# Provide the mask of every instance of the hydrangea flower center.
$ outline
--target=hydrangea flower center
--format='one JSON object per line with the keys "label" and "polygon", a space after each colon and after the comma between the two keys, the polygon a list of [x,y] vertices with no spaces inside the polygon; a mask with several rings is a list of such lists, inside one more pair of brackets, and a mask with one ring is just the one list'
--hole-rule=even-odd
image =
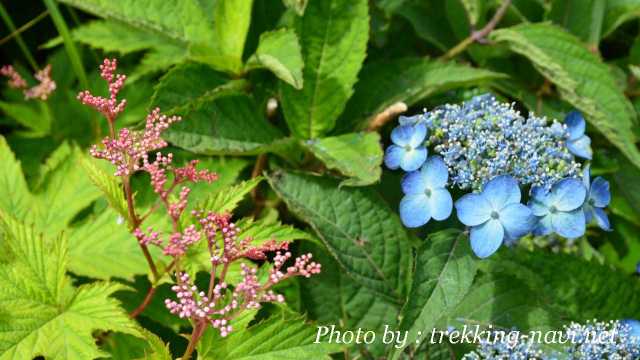
{"label": "hydrangea flower center", "polygon": [[430,188],[426,188],[424,192],[427,197],[431,197],[432,193],[432,190]]}
{"label": "hydrangea flower center", "polygon": [[595,206],[595,199],[592,198],[588,200],[589,205],[594,206]]}
{"label": "hydrangea flower center", "polygon": [[405,151],[409,151],[408,152],[413,150],[412,146],[410,145],[405,145],[404,147]]}
{"label": "hydrangea flower center", "polygon": [[549,209],[550,212],[554,214],[558,212],[558,209],[554,206],[552,205]]}
{"label": "hydrangea flower center", "polygon": [[499,213],[495,211],[492,211],[491,214],[491,218],[494,219],[499,219]]}

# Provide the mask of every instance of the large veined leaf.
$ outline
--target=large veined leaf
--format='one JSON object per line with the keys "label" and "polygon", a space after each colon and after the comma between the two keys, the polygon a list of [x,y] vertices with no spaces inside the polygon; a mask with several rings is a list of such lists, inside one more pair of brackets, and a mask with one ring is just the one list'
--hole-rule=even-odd
{"label": "large veined leaf", "polygon": [[572,35],[553,25],[544,23],[540,24],[525,24],[495,31],[491,36],[493,40],[505,43],[514,51],[530,59],[535,67],[550,81],[555,84],[562,98],[571,104],[585,115],[586,120],[595,127],[614,145],[631,160],[634,165],[640,167],[640,153],[636,147],[632,127],[636,120],[636,112],[617,85],[607,65],[603,63]]}
{"label": "large veined leaf", "polygon": [[100,196],[100,192],[86,175],[84,169],[80,166],[82,159],[86,157],[78,148],[72,147],[65,143],[53,153],[45,166],[50,168],[43,180],[42,186],[36,191],[35,196],[38,205],[34,211],[36,215],[35,222],[39,228],[51,233],[56,233],[64,229],[79,212],[88,206]]}
{"label": "large veined leaf", "polygon": [[296,32],[300,39],[304,61],[303,79],[304,85],[303,90],[297,90],[290,85],[282,84],[281,89],[283,109],[287,123],[293,134],[302,138],[315,138],[323,135],[333,128],[338,117],[352,93],[357,76],[365,57],[369,30],[367,0],[311,0],[308,5],[303,17],[296,18]]}
{"label": "large veined leaf", "polygon": [[58,148],[47,161],[44,167],[46,173],[40,181],[34,194],[30,192],[24,179],[21,168],[3,137],[0,137],[0,159],[3,169],[0,178],[1,191],[6,191],[5,195],[0,197],[0,209],[19,220],[31,222],[38,228],[52,233],[56,233],[64,229],[77,213],[86,207],[99,197],[100,193],[91,183],[80,166],[80,162],[84,155],[76,148],[65,143]]}
{"label": "large veined leaf", "polygon": [[20,163],[16,160],[14,155],[4,137],[0,136],[0,210],[5,212],[19,219],[24,219],[30,210],[33,203],[33,200],[28,188],[21,169]]}
{"label": "large veined leaf", "polygon": [[241,70],[242,64],[242,58],[245,42],[249,28],[252,10],[253,0],[216,0],[214,8],[214,34],[213,45],[221,58],[222,65],[237,73]]}
{"label": "large veined leaf", "polygon": [[296,35],[294,31],[289,29],[279,29],[279,30],[263,33],[260,38],[257,50],[248,60],[245,69],[249,70],[257,68],[265,68],[270,70],[282,80],[299,90],[303,88],[303,77],[302,75],[303,63],[300,46]]}
{"label": "large veined leaf", "polygon": [[310,224],[338,262],[355,281],[388,301],[402,303],[407,291],[411,265],[410,240],[398,217],[371,188],[340,188],[336,180],[309,175],[281,171],[272,174],[267,178],[272,187],[287,204],[290,210],[299,217]]}
{"label": "large veined leaf", "polygon": [[305,323],[303,318],[288,314],[276,315],[255,325],[233,332],[227,338],[214,342],[207,339],[215,336],[215,329],[209,327],[197,348],[199,356],[203,359],[230,360],[250,360],[309,359],[330,359],[329,354],[342,350],[340,345],[324,342],[314,343],[316,334],[316,327]]}
{"label": "large veined leaf", "polygon": [[202,104],[192,111],[183,115],[183,120],[175,124],[165,132],[164,138],[174,145],[196,153],[209,155],[224,154],[249,155],[258,153],[265,149],[274,141],[282,136],[278,129],[268,122],[252,97],[242,94],[234,94],[216,98]]}
{"label": "large veined leaf", "polygon": [[380,138],[379,133],[353,133],[331,137],[307,140],[302,143],[309,150],[330,169],[334,169],[350,178],[343,181],[341,185],[359,186],[372,184],[379,180],[382,171],[381,167],[383,156],[383,152],[380,143]]}
{"label": "large veined leaf", "polygon": [[204,210],[219,213],[232,212],[248,193],[260,183],[264,179],[261,177],[257,177],[250,180],[244,181],[238,184],[232,186],[219,189],[212,194],[206,199],[201,202],[197,207]]}
{"label": "large veined leaf", "polygon": [[606,0],[606,10],[603,28],[603,35],[606,36],[612,33],[622,24],[632,19],[640,17],[640,1],[636,0]]}
{"label": "large veined leaf", "polygon": [[465,65],[421,59],[408,58],[399,60],[378,62],[366,65],[363,69],[353,97],[348,102],[345,110],[337,124],[338,131],[342,132],[365,129],[372,118],[389,106],[399,101],[403,102],[410,106],[429,96],[455,88],[484,84],[504,77],[504,75],[486,70],[473,68]]}
{"label": "large veined leaf", "polygon": [[69,229],[69,270],[80,275],[101,279],[107,279],[114,277],[129,279],[138,274],[147,274],[148,266],[135,237],[129,233],[127,226],[116,213],[108,209],[95,217],[90,217],[80,225]]}
{"label": "large veined leaf", "polygon": [[600,40],[605,12],[608,1],[594,0],[585,0],[578,2],[559,0],[553,0],[549,15],[550,19],[555,23],[562,26],[592,46],[597,46]]}
{"label": "large veined leaf", "polygon": [[[61,2],[78,8],[99,17],[109,20],[82,26],[73,34],[75,38],[94,47],[102,48],[108,51],[118,51],[123,53],[145,49],[152,49],[150,56],[156,54],[164,60],[163,68],[181,61],[185,58],[190,47],[200,44],[212,43],[214,36],[213,30],[203,10],[196,0],[169,1],[155,0],[123,0],[119,1],[103,0],[61,0]],[[147,65],[154,65],[158,67],[157,59],[153,62],[147,60]],[[210,57],[218,54],[206,53]]]}
{"label": "large veined leaf", "polygon": [[163,113],[184,115],[196,107],[204,102],[213,100],[217,96],[225,94],[224,90],[228,88],[222,85],[227,84],[228,78],[204,64],[188,63],[178,65],[165,74],[155,88],[155,92],[151,101],[152,107],[159,107]]}
{"label": "large veined leaf", "polygon": [[109,295],[123,288],[120,284],[94,283],[74,289],[65,274],[67,259],[66,243],[65,238],[47,239],[33,229],[22,224],[4,213],[0,213],[0,223],[3,227],[5,248],[9,251],[3,256],[8,260],[0,264],[0,319],[0,359],[29,359],[39,356],[54,359],[83,359],[99,357],[108,355],[97,348],[92,333],[97,330],[106,330],[117,331],[139,336],[136,325],[120,307],[118,302]]}
{"label": "large veined leaf", "polygon": [[476,272],[476,261],[472,256],[467,236],[456,230],[436,233],[429,237],[426,244],[417,252],[413,284],[406,303],[402,311],[401,331],[408,331],[407,346],[412,344],[436,326],[439,319],[460,303],[472,285]]}
{"label": "large veined leaf", "polygon": [[[319,245],[307,242],[301,245],[300,252],[312,252],[314,260],[322,265],[322,270],[320,274],[300,282],[302,294],[302,303],[304,311],[321,325],[329,326],[334,325],[347,329],[378,332],[387,325],[394,330],[397,326],[397,320],[400,309],[400,305],[379,296],[374,292],[355,282],[341,270],[339,265],[324,248]],[[375,356],[383,356],[388,349],[386,345],[376,340],[374,343],[366,346],[367,350]],[[326,337],[320,340],[327,341]]]}

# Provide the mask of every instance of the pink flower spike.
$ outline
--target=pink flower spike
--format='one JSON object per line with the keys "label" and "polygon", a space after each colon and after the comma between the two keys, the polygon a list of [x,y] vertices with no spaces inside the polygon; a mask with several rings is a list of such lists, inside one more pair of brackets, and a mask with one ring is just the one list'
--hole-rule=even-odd
{"label": "pink flower spike", "polygon": [[0,68],[0,75],[2,75],[9,78],[8,85],[12,88],[19,89],[23,89],[27,87],[27,84],[23,77],[16,71],[12,65],[5,65]]}
{"label": "pink flower spike", "polygon": [[117,67],[117,62],[114,58],[113,60],[105,59],[100,67],[101,73],[101,77],[108,83],[109,93],[109,98],[92,95],[88,90],[83,91],[78,94],[78,99],[84,104],[94,108],[106,117],[110,124],[114,122],[119,113],[123,111],[126,105],[126,100],[117,101],[117,95],[124,85],[126,79],[126,75],[120,74],[115,74]]}
{"label": "pink flower spike", "polygon": [[35,74],[35,78],[39,81],[39,84],[29,89],[24,92],[26,99],[30,99],[37,98],[41,100],[47,100],[50,95],[56,88],[56,83],[51,78],[51,65],[47,65],[45,68],[39,71]]}

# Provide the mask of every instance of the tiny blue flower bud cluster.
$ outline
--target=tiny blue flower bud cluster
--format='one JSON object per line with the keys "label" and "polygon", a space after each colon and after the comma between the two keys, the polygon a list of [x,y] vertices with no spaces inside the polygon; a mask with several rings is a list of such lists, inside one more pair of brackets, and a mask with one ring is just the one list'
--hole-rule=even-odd
{"label": "tiny blue flower bud cluster", "polygon": [[[583,167],[575,158],[591,159],[591,139],[585,134],[586,122],[580,113],[575,111],[568,114],[563,124],[530,114],[526,119],[510,104],[500,103],[492,95],[480,95],[461,105],[446,105],[413,117],[400,117],[398,126],[391,133],[392,144],[385,150],[385,165],[392,170],[401,169],[407,173],[402,181],[403,198],[399,206],[400,217],[404,225],[411,228],[420,227],[431,220],[442,221],[450,217],[454,206],[459,220],[470,229],[471,248],[478,257],[485,258],[496,252],[503,243],[510,244],[530,233],[540,236],[554,233],[571,240],[585,234],[586,224],[593,221],[604,230],[610,231],[609,221],[604,209],[610,202],[609,182],[599,176],[591,182],[589,166]],[[447,186],[473,191],[454,202]],[[529,199],[526,205],[522,201],[521,186],[529,188]]]}
{"label": "tiny blue flower bud cluster", "polygon": [[566,141],[569,137],[567,126],[554,120],[550,122],[544,117],[537,117],[531,114],[525,119],[514,109],[513,104],[500,103],[489,94],[476,97],[462,105],[450,104],[418,116],[413,121],[425,123],[431,134],[428,141],[437,153],[441,154],[450,172],[451,183],[464,190],[469,189],[478,191],[487,180],[499,175],[509,174],[515,178],[519,184],[539,186],[548,190],[558,180],[568,177],[578,177],[582,169],[566,145]]}
{"label": "tiny blue flower bud cluster", "polygon": [[564,327],[561,342],[568,344],[562,348],[562,356],[554,351],[545,352],[541,350],[539,344],[530,342],[527,338],[522,337],[516,342],[510,342],[504,338],[499,341],[491,342],[484,341],[479,344],[477,349],[463,356],[462,360],[526,360],[530,359],[543,360],[556,360],[560,359],[575,360],[601,360],[605,359],[634,360],[640,358],[640,323],[636,320],[623,320],[625,321],[589,322],[585,324],[572,323]]}

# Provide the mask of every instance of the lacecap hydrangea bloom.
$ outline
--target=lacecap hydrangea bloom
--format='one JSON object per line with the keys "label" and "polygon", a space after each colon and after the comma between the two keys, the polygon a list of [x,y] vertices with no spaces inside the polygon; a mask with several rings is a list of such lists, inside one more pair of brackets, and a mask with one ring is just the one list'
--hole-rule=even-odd
{"label": "lacecap hydrangea bloom", "polygon": [[[392,170],[400,169],[406,172],[401,184],[404,196],[400,204],[400,216],[404,225],[411,228],[423,226],[432,219],[439,221],[447,219],[455,206],[459,221],[470,228],[471,248],[481,258],[492,255],[505,242],[509,244],[530,233],[543,236],[554,234],[571,239],[582,236],[588,223],[594,220],[602,229],[609,230],[610,226],[604,209],[610,201],[609,186],[606,180],[597,177],[591,184],[588,166],[578,160],[591,158],[590,138],[585,133],[586,123],[582,115],[575,111],[567,115],[564,123],[531,114],[525,118],[510,104],[498,102],[493,96],[488,94],[475,97],[460,105],[448,104],[412,117],[400,117],[398,126],[391,133],[392,144],[385,151],[385,165]],[[450,188],[455,188],[470,192],[453,203]],[[528,201],[523,201],[523,191]]]}
{"label": "lacecap hydrangea bloom", "polygon": [[512,343],[503,337],[497,341],[482,341],[475,350],[462,356],[464,360],[528,360],[532,359],[541,360],[602,360],[606,359],[629,360],[635,360],[640,358],[640,321],[629,319],[628,320],[603,322],[594,321],[583,324],[575,322],[565,326],[557,343],[564,344],[559,353],[554,350],[542,350],[539,342],[532,342],[530,338],[522,336]]}

